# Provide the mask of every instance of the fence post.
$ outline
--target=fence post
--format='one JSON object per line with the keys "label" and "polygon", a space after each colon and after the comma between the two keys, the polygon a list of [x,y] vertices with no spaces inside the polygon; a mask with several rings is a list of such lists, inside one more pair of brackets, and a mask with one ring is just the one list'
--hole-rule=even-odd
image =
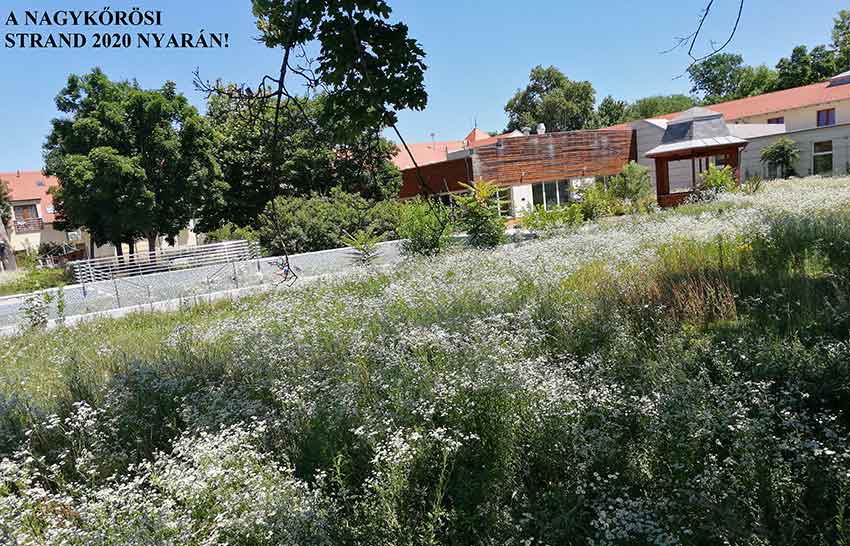
{"label": "fence post", "polygon": [[113,277],[113,282],[115,295],[117,304],[117,308],[121,308],[121,304],[119,292],[117,284],[117,280]]}

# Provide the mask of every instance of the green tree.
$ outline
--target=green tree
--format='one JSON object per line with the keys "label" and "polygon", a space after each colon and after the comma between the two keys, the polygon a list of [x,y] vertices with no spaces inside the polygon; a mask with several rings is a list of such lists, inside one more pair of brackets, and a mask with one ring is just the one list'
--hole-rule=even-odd
{"label": "green tree", "polygon": [[782,57],[776,66],[778,74],[777,89],[786,89],[806,85],[817,80],[813,71],[812,58],[807,47],[803,45],[799,45],[793,49],[790,58]]}
{"label": "green tree", "polygon": [[5,181],[0,180],[0,261],[6,270],[12,271],[16,270],[16,262],[15,257],[8,234],[7,227],[11,221],[12,213],[10,198],[10,191],[8,185]]}
{"label": "green tree", "polygon": [[738,97],[741,74],[744,68],[742,55],[727,53],[718,53],[699,63],[695,64],[688,68],[688,73],[692,82],[691,93],[701,95],[704,102],[709,104],[723,101]]}
{"label": "green tree", "polygon": [[455,201],[458,206],[461,225],[467,234],[467,243],[471,246],[479,248],[492,248],[505,241],[505,219],[500,216],[498,194],[499,187],[495,183],[488,181],[480,180],[470,184],[460,183],[468,191],[453,196]]}
{"label": "green tree", "polygon": [[[242,225],[253,221],[271,199],[280,195],[307,195],[340,186],[368,197],[396,196],[401,176],[387,161],[396,149],[379,135],[387,127],[395,127],[398,109],[422,110],[428,101],[424,85],[424,53],[417,41],[409,37],[407,25],[389,22],[391,10],[385,0],[253,0],[253,10],[262,41],[267,47],[281,49],[280,72],[265,76],[255,89],[195,81],[198,88],[224,100],[219,115],[211,107],[211,115],[223,130],[228,141],[222,151],[225,175],[231,187],[224,206],[204,219],[205,228],[213,228],[228,219]],[[305,84],[307,97],[289,92],[299,83]],[[226,120],[227,112],[236,112],[244,119],[233,122]],[[231,203],[235,205],[233,215],[228,216]]]}
{"label": "green tree", "polygon": [[823,45],[819,45],[812,49],[810,54],[811,62],[812,83],[826,80],[837,74],[837,60],[835,51]]}
{"label": "green tree", "polygon": [[666,114],[683,111],[693,106],[695,102],[692,98],[685,95],[677,94],[665,96],[661,95],[648,97],[637,100],[628,107],[626,115],[627,120],[636,120],[652,118]]}
{"label": "green tree", "polygon": [[608,190],[613,197],[620,200],[633,202],[652,195],[652,183],[648,168],[641,165],[634,161],[630,161],[619,173],[611,178],[608,184]]}
{"label": "green tree", "polygon": [[[293,98],[286,89],[286,76],[301,75],[312,89],[323,89],[328,94],[322,116],[332,126],[350,129],[356,136],[364,131],[394,125],[397,120],[396,111],[403,109],[422,110],[428,101],[424,85],[424,52],[416,40],[409,38],[406,24],[388,22],[392,10],[385,0],[253,0],[253,10],[262,41],[268,48],[281,48],[283,54],[279,78],[263,78],[276,86],[276,90],[261,96],[275,98],[277,118],[284,100]],[[295,56],[305,47],[316,49],[316,61],[309,71],[291,70]]]}
{"label": "green tree", "polygon": [[794,167],[800,157],[800,153],[799,149],[794,141],[787,137],[781,137],[777,141],[766,147],[761,152],[761,162],[765,164],[771,165],[779,169],[782,177],[786,178],[793,175],[795,171]]}
{"label": "green tree", "polygon": [[242,226],[254,225],[268,203],[277,196],[308,196],[312,194],[326,194],[334,187],[370,199],[396,198],[401,184],[401,174],[390,160],[397,148],[374,131],[365,131],[358,136],[344,128],[339,129],[323,118],[326,96],[284,103],[282,120],[278,129],[278,142],[284,141],[285,145],[277,145],[270,138],[275,110],[269,103],[261,107],[262,117],[251,117],[251,110],[259,106],[215,93],[208,101],[208,117],[217,134],[215,153],[227,184],[218,207],[207,209],[199,220],[199,228],[205,231],[213,230],[229,222]]}
{"label": "green tree", "polygon": [[60,185],[53,190],[54,203],[57,213],[59,229],[72,230],[82,227],[88,230],[93,242],[98,244],[109,243],[114,245],[119,256],[123,254],[122,243],[130,243],[141,237],[151,218],[155,207],[155,194],[145,186],[145,172],[138,158],[125,156],[112,147],[97,147],[85,155],[78,154],[70,155],[63,160]]}
{"label": "green tree", "polygon": [[850,11],[846,10],[840,10],[834,20],[834,26],[832,32],[832,46],[836,54],[836,72],[839,73],[850,70]]}
{"label": "green tree", "polygon": [[744,66],[739,73],[738,87],[734,98],[742,98],[759,95],[773,91],[777,88],[778,78],[778,73],[765,65],[760,65],[755,67],[749,66]]}
{"label": "green tree", "polygon": [[[143,90],[134,82],[112,82],[99,68],[83,76],[71,75],[56,99],[57,108],[66,116],[52,121],[52,129],[45,144],[45,174],[57,176],[60,182],[55,198],[58,215],[57,227],[63,229],[86,228],[97,244],[114,243],[120,255],[122,242],[133,243],[137,238],[146,237],[152,251],[157,238],[162,235],[172,241],[203,209],[218,202],[224,186],[217,163],[213,157],[213,134],[206,122],[169,81],[159,90]],[[110,195],[119,201],[115,208],[124,216],[120,219],[98,207],[106,206],[103,195]]]}
{"label": "green tree", "polygon": [[0,224],[4,225],[8,225],[12,218],[11,194],[8,183],[0,178]]}
{"label": "green tree", "polygon": [[626,101],[618,100],[614,99],[611,95],[607,95],[602,101],[597,109],[594,124],[595,127],[608,127],[622,123],[627,121],[626,117],[628,105]]}
{"label": "green tree", "polygon": [[506,131],[521,129],[525,127],[533,128],[539,123],[544,123],[548,131],[565,131],[581,129],[592,125],[595,99],[595,90],[589,81],[572,81],[554,66],[547,67],[537,66],[530,71],[529,83],[524,90],[518,90],[504,107],[509,119]]}

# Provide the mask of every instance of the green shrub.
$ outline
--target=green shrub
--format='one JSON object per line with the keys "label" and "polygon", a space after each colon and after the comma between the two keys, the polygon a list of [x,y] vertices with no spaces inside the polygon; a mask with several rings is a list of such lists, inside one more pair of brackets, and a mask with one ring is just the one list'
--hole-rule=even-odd
{"label": "green shrub", "polygon": [[21,269],[9,282],[0,284],[0,296],[29,293],[40,290],[61,286],[72,282],[72,278],[69,272],[61,268],[44,268],[29,267]]}
{"label": "green shrub", "polygon": [[402,252],[408,255],[435,256],[441,252],[450,244],[453,227],[451,221],[450,210],[441,203],[434,201],[427,201],[423,198],[419,197],[407,201],[400,207],[399,222],[396,228],[397,235],[403,239],[402,246]]}
{"label": "green shrub", "polygon": [[326,196],[314,195],[310,197],[279,197],[268,204],[261,218],[258,232],[260,241],[264,248],[276,255],[282,254],[284,249],[290,253],[301,253],[343,247],[345,232],[354,233],[361,230],[371,229],[373,233],[389,239],[394,238],[393,225],[395,210],[392,206],[378,205],[356,194],[347,193],[335,188]]}
{"label": "green shrub", "polygon": [[775,142],[762,149],[760,158],[762,163],[774,166],[779,169],[781,178],[787,178],[795,175],[794,165],[799,161],[800,151],[796,143],[791,139],[787,137],[781,137]]}
{"label": "green shrub", "polygon": [[227,223],[217,229],[210,232],[204,233],[204,243],[215,243],[238,240],[255,241],[259,241],[260,236],[256,230],[249,226],[241,227],[231,223]]}
{"label": "green shrub", "polygon": [[591,220],[596,220],[602,217],[625,213],[625,208],[622,202],[617,201],[607,189],[602,181],[596,181],[593,185],[581,189],[579,192],[580,199],[579,204],[583,218]]}
{"label": "green shrub", "polygon": [[608,190],[612,198],[632,203],[637,202],[651,195],[653,191],[651,178],[647,167],[641,165],[634,161],[630,161],[627,165],[625,165],[620,173],[610,178],[608,185]]}
{"label": "green shrub", "polygon": [[584,216],[582,210],[582,205],[578,203],[572,203],[568,205],[550,207],[548,210],[541,206],[537,206],[530,212],[523,213],[519,220],[522,227],[529,230],[538,231],[545,231],[562,227],[566,227],[580,225],[584,220]]}
{"label": "green shrub", "polygon": [[719,193],[737,191],[738,185],[733,169],[729,165],[719,168],[714,164],[710,164],[708,169],[699,175],[699,181],[695,193],[695,197],[699,200],[713,200]]}
{"label": "green shrub", "polygon": [[367,229],[359,230],[353,234],[346,233],[342,240],[343,243],[353,248],[356,252],[355,259],[358,264],[364,266],[371,266],[376,262],[380,255],[378,245],[382,240],[382,236],[374,234],[374,228],[370,226]]}
{"label": "green shrub", "polygon": [[482,180],[467,184],[461,184],[468,192],[452,196],[459,209],[459,218],[461,226],[467,234],[467,244],[477,248],[492,248],[506,241],[505,228],[505,219],[501,217],[499,210],[502,203],[498,199],[498,186],[492,182]]}

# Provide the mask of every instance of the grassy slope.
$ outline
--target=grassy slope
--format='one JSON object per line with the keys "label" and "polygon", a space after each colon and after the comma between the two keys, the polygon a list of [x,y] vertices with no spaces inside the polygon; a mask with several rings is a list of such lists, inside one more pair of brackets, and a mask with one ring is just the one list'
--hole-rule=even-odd
{"label": "grassy slope", "polygon": [[[838,535],[842,477],[850,466],[847,444],[847,286],[838,282],[844,257],[838,246],[817,250],[823,228],[805,223],[820,210],[845,208],[850,201],[850,179],[779,182],[763,193],[641,217],[614,220],[488,253],[458,252],[435,261],[413,261],[386,275],[360,272],[332,282],[210,307],[102,321],[47,334],[34,333],[10,340],[0,352],[4,425],[11,438],[38,422],[41,409],[71,420],[81,399],[101,412],[86,440],[96,459],[93,483],[170,445],[184,432],[191,447],[198,432],[263,418],[268,430],[244,440],[294,465],[295,477],[310,482],[327,502],[322,509],[331,537],[368,543],[403,543],[492,541],[503,543],[531,537],[550,543],[713,543],[782,544],[832,542]],[[69,445],[68,434],[45,433],[37,451]],[[335,473],[337,480],[320,487],[315,481],[317,470]],[[793,219],[771,219],[777,209],[797,214]],[[214,516],[193,511],[196,526]],[[73,464],[61,472],[74,477],[80,470]],[[40,410],[22,412],[16,399]],[[182,470],[207,472],[200,464]],[[163,485],[155,494],[174,495]]]}

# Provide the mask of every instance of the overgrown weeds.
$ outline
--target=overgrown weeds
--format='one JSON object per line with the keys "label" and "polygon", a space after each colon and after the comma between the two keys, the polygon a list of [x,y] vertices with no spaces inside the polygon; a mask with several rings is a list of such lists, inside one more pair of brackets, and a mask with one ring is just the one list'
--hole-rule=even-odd
{"label": "overgrown weeds", "polygon": [[350,544],[834,544],[846,537],[846,500],[850,463],[850,337],[846,211],[766,213],[771,188],[749,198],[754,204],[699,216],[665,213],[641,223],[586,227],[554,237],[482,252],[461,251],[410,261],[392,271],[359,270],[345,277],[253,299],[172,314],[144,315],[17,337],[0,350],[0,393],[0,537],[11,543]]}

